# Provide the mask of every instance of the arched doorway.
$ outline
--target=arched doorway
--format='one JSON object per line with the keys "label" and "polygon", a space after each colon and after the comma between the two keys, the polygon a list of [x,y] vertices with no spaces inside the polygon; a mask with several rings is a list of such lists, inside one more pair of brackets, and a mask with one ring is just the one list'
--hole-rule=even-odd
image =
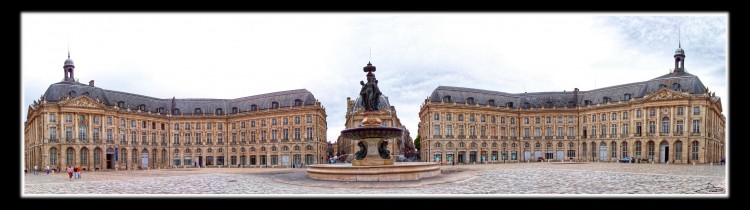
{"label": "arched doorway", "polygon": [[157,154],[157,150],[155,149],[152,150],[152,151],[150,163],[150,168],[155,168],[153,169],[157,168],[156,166]]}
{"label": "arched doorway", "polygon": [[148,157],[148,150],[144,148],[141,152],[141,169],[148,169],[149,165],[148,164],[149,160],[148,162],[149,155]]}
{"label": "arched doorway", "polygon": [[68,147],[66,151],[66,165],[69,166],[74,166],[75,164],[75,152],[73,148],[72,147]]}
{"label": "arched doorway", "polygon": [[106,158],[105,156],[106,162],[106,169],[113,169],[115,166],[115,160],[116,156],[115,151],[113,148],[107,148],[106,153]]}
{"label": "arched doorway", "polygon": [[667,141],[662,141],[660,144],[660,161],[661,163],[665,163],[669,161],[669,145]]}
{"label": "arched doorway", "polygon": [[607,154],[607,146],[605,142],[601,142],[599,146],[599,160],[604,161],[606,160]]}

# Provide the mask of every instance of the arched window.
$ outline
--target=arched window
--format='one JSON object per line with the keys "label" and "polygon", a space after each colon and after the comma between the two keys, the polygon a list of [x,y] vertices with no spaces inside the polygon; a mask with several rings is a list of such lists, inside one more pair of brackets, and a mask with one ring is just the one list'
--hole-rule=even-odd
{"label": "arched window", "polygon": [[303,101],[299,99],[295,99],[294,104],[295,108],[297,106],[302,106],[303,102]]}
{"label": "arched window", "polygon": [[438,142],[435,143],[435,148],[440,148],[441,146],[442,145]]}
{"label": "arched window", "polygon": [[487,147],[487,143],[485,142],[484,142],[480,145],[483,147]]}
{"label": "arched window", "polygon": [[572,148],[574,147],[574,143],[570,142],[572,143],[569,143],[569,147]]}
{"label": "arched window", "polygon": [[53,165],[57,165],[57,156],[58,158],[57,149],[55,147],[51,147],[53,148],[50,148],[50,153],[49,151],[50,157],[50,164]]}
{"label": "arched window", "polygon": [[472,148],[478,147],[477,146],[477,144],[473,142],[470,144],[471,149]]}
{"label": "arched window", "polygon": [[223,115],[223,110],[221,108],[217,108],[215,112],[216,115]]}
{"label": "arched window", "polygon": [[271,108],[274,109],[279,108],[279,103],[274,101],[274,102],[271,103]]}
{"label": "arched window", "polygon": [[450,141],[447,145],[447,148],[452,148],[453,147],[453,143],[451,142]]}
{"label": "arched window", "polygon": [[295,144],[294,149],[296,151],[298,151],[302,148],[300,146],[296,145]]}
{"label": "arched window", "polygon": [[659,87],[659,89],[665,88],[668,86],[665,84],[660,84]]}
{"label": "arched window", "polygon": [[460,141],[459,146],[460,148],[464,148],[465,147],[465,143],[461,142]]}
{"label": "arched window", "polygon": [[451,96],[449,95],[447,95],[443,97],[443,102],[447,103],[451,103],[452,102],[451,100]]}
{"label": "arched window", "polygon": [[271,149],[271,151],[277,151],[277,147],[276,146],[272,146]]}
{"label": "arched window", "polygon": [[173,153],[176,155],[180,153],[179,149],[175,149]]}
{"label": "arched window", "polygon": [[288,146],[283,146],[282,149],[282,151],[288,151],[288,149],[289,151]]}
{"label": "arched window", "polygon": [[185,153],[188,154],[192,153],[191,152],[191,150],[189,149],[185,149]]}
{"label": "arched window", "polygon": [[240,152],[246,152],[246,149],[244,147],[240,149]]}
{"label": "arched window", "polygon": [[512,143],[512,147],[515,148],[517,147],[517,144],[516,143]]}
{"label": "arched window", "polygon": [[223,148],[219,148],[218,151],[218,153],[223,153],[224,152]]}
{"label": "arched window", "polygon": [[[257,150],[253,147],[251,147],[250,150],[251,152],[255,152]],[[264,148],[263,146],[261,151],[265,151],[265,146]]]}
{"label": "arched window", "polygon": [[562,148],[563,147],[563,143],[561,142],[560,141],[557,145],[557,147]]}
{"label": "arched window", "polygon": [[546,145],[547,149],[548,148],[552,147],[552,143],[548,142]]}
{"label": "arched window", "polygon": [[541,143],[538,143],[538,141],[535,145],[536,148],[540,148],[541,147]]}
{"label": "arched window", "polygon": [[80,95],[84,96],[89,96],[89,92],[85,92]]}
{"label": "arched window", "polygon": [[202,111],[201,108],[195,108],[194,114],[200,115],[201,113],[202,115]]}
{"label": "arched window", "polygon": [[213,151],[213,149],[212,148],[208,148],[207,151],[207,153],[212,153]]}
{"label": "arched window", "polygon": [[529,143],[525,143],[524,146],[526,148],[530,147],[530,144]]}
{"label": "arched window", "polygon": [[124,101],[121,101],[117,102],[118,107],[122,109],[126,108],[125,107],[125,105]]}
{"label": "arched window", "polygon": [[202,149],[198,148],[197,150],[196,148],[196,153],[202,153]]}
{"label": "arched window", "polygon": [[475,104],[474,98],[473,97],[469,97],[466,99],[466,103],[471,105]]}
{"label": "arched window", "polygon": [[492,147],[495,148],[498,146],[497,143],[492,143]]}
{"label": "arched window", "polygon": [[311,151],[309,150],[313,150],[313,147],[311,145],[307,145],[306,148],[306,150]]}
{"label": "arched window", "polygon": [[74,150],[73,148],[69,148],[66,150],[67,152],[66,160],[67,158],[66,164],[69,165],[73,165],[74,163]]}
{"label": "arched window", "polygon": [[232,148],[231,151],[233,153],[237,152],[236,151],[236,148]]}
{"label": "arched window", "polygon": [[256,104],[252,104],[250,108],[251,111],[257,111],[257,105]]}

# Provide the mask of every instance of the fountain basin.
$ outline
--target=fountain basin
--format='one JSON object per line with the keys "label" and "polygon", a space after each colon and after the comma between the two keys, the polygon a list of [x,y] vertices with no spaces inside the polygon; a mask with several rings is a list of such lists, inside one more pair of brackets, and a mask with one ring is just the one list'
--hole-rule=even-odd
{"label": "fountain basin", "polygon": [[346,129],[341,132],[342,136],[347,139],[357,139],[378,138],[391,138],[400,137],[403,132],[401,128],[391,127],[361,127],[357,128]]}
{"label": "fountain basin", "polygon": [[311,165],[307,170],[307,176],[312,179],[338,181],[397,181],[418,180],[438,176],[440,173],[440,168],[437,163],[429,162],[399,162],[392,165],[366,166],[354,166],[350,164],[321,164]]}

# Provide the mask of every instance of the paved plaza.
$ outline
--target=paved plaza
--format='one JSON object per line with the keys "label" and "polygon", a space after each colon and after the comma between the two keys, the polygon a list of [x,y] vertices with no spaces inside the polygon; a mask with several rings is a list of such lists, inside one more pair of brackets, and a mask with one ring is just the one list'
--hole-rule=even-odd
{"label": "paved plaza", "polygon": [[443,173],[439,177],[417,181],[395,182],[341,182],[313,180],[305,177],[305,169],[243,168],[192,168],[153,170],[125,171],[84,172],[81,179],[69,180],[67,173],[44,174],[36,175],[30,173],[24,176],[23,185],[23,196],[40,197],[47,195],[79,195],[94,194],[117,195],[180,194],[232,194],[251,197],[259,195],[282,194],[288,195],[307,194],[376,194],[381,195],[404,194],[581,194],[726,194],[726,166],[713,165],[687,165],[600,163],[515,163],[513,164],[492,164],[449,166],[442,166]]}

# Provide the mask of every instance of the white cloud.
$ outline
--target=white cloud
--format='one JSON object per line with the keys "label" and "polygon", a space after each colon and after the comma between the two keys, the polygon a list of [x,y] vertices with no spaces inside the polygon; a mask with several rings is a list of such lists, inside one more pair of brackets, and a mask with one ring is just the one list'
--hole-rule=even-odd
{"label": "white cloud", "polygon": [[277,91],[302,88],[310,90],[325,106],[328,116],[328,141],[334,141],[343,127],[346,97],[356,97],[365,74],[361,69],[370,59],[378,69],[376,73],[382,90],[396,108],[402,121],[415,137],[417,132],[419,106],[438,85],[459,86],[500,91],[509,93],[571,90],[576,87],[583,90],[647,80],[667,73],[672,66],[672,56],[677,44],[676,28],[682,27],[682,46],[687,53],[686,66],[690,73],[699,76],[703,83],[723,99],[724,113],[728,116],[726,70],[727,14],[680,14],[676,17],[662,16],[604,16],[609,14],[385,13],[113,13],[22,13],[22,110],[24,119],[26,108],[46,90],[47,86],[62,79],[62,65],[70,42],[71,56],[76,65],[75,76],[85,83],[94,79],[98,87],[162,98],[235,98]]}

